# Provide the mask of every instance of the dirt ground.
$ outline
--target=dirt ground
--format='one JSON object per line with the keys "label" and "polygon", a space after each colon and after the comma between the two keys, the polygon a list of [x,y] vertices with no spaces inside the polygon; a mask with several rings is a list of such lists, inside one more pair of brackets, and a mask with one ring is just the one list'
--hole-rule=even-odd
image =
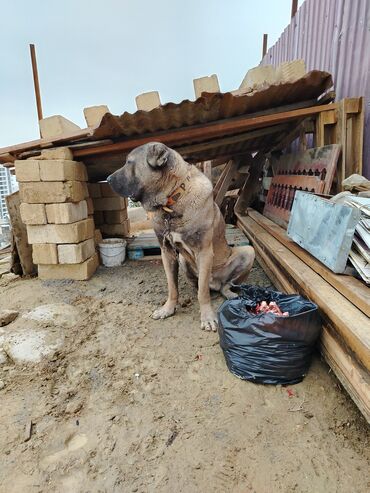
{"label": "dirt ground", "polygon": [[[325,364],[316,356],[306,380],[289,388],[257,385],[237,379],[227,370],[217,335],[200,331],[196,292],[181,278],[181,305],[176,316],[164,321],[153,321],[149,315],[165,298],[165,279],[160,261],[130,262],[117,269],[100,268],[97,275],[88,282],[17,280],[2,286],[1,307],[19,310],[18,319],[2,329],[3,339],[21,333],[23,343],[30,335],[42,330],[39,342],[50,340],[54,350],[37,362],[22,363],[22,354],[29,346],[18,346],[18,351],[11,351],[11,339],[4,348],[13,358],[0,365],[0,379],[3,383],[0,393],[0,493],[61,492],[65,493],[112,492],[221,492],[250,493],[291,492],[360,493],[369,491],[369,431],[365,421]],[[257,265],[248,281],[267,286],[271,284]],[[45,304],[57,304],[59,312],[50,317],[47,310],[29,311]],[[215,307],[221,303],[221,298],[214,298]]]}

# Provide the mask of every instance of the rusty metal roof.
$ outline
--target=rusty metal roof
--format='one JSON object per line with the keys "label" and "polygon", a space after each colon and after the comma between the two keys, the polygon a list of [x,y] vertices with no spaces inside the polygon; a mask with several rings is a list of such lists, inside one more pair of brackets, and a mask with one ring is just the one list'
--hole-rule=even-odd
{"label": "rusty metal roof", "polygon": [[[313,70],[304,77],[294,82],[279,84],[260,88],[252,93],[243,94],[223,93],[203,93],[201,97],[194,101],[185,100],[177,104],[168,103],[148,112],[138,111],[132,114],[125,112],[120,117],[107,113],[95,129],[84,129],[69,136],[65,135],[51,139],[42,139],[0,149],[0,161],[9,167],[14,158],[25,158],[39,153],[42,148],[54,146],[70,146],[77,159],[82,159],[88,167],[90,180],[102,179],[123,164],[124,155],[137,145],[137,141],[161,140],[168,131],[177,134],[170,145],[177,149],[187,159],[192,162],[236,155],[257,150],[268,151],[281,141],[299,121],[299,117],[289,123],[271,126],[260,124],[258,132],[251,128],[247,131],[228,131],[227,136],[223,132],[224,123],[244,120],[257,116],[269,115],[302,107],[314,106],[318,98],[333,85],[330,73]],[[124,144],[125,151],[113,151],[108,147],[120,144]],[[217,136],[211,137],[207,136],[207,131],[217,127]]]}
{"label": "rusty metal roof", "polygon": [[316,99],[332,85],[332,79],[330,73],[313,70],[304,77],[296,81],[268,86],[252,93],[237,95],[229,92],[225,93],[203,93],[201,97],[194,101],[185,100],[180,103],[167,103],[148,112],[139,110],[132,114],[127,112],[118,117],[109,113],[105,114],[100,124],[93,132],[92,137],[96,139],[110,138],[115,139],[163,131],[213,122],[219,120],[268,110],[270,112],[277,107]]}

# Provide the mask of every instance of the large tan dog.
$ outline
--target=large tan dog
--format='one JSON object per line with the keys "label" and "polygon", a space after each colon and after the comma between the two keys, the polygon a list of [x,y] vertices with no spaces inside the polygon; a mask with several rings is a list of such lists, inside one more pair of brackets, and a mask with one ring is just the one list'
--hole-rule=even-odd
{"label": "large tan dog", "polygon": [[178,301],[178,267],[180,263],[189,279],[198,284],[198,297],[201,315],[201,329],[217,331],[217,318],[210,301],[210,289],[219,291],[227,298],[235,296],[230,290],[231,283],[240,283],[246,278],[253,264],[255,255],[253,247],[247,246],[230,248],[225,238],[225,223],[218,207],[214,202],[212,185],[208,178],[194,166],[184,161],[180,154],[161,143],[154,142],[137,147],[127,157],[125,165],[108,177],[108,182],[118,194],[141,202],[145,210],[151,212],[154,229],[160,243],[163,263],[168,283],[168,299],[164,305],[153,313],[153,318],[162,319],[174,315]]}

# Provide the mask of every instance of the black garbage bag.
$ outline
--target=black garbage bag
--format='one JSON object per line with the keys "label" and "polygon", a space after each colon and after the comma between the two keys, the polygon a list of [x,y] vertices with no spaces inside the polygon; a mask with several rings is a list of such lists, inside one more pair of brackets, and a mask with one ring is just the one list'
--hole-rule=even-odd
{"label": "black garbage bag", "polygon": [[[321,329],[321,322],[317,305],[298,295],[285,294],[252,285],[240,285],[232,289],[239,294],[237,298],[225,301],[220,307],[218,311],[220,344],[229,370],[237,377],[258,383],[271,384],[294,384],[302,381],[308,370],[310,365],[313,349]],[[263,300],[268,302],[275,301],[283,312],[289,312],[289,316],[280,316],[270,313],[263,313],[256,315],[251,311]]]}

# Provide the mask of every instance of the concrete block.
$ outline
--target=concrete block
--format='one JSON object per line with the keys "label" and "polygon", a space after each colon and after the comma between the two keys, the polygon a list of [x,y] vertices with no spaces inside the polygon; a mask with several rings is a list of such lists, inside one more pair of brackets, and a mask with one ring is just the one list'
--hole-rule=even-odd
{"label": "concrete block", "polygon": [[81,181],[86,181],[88,180],[86,167],[83,163],[75,161],[65,160],[55,160],[48,160],[40,161],[39,165],[40,169],[40,177],[42,181],[66,181],[70,180]]}
{"label": "concrete block", "polygon": [[277,75],[277,79],[279,83],[293,82],[301,78],[306,74],[306,70],[305,63],[303,59],[294,60],[289,62],[284,62],[277,67],[276,71]]}
{"label": "concrete block", "polygon": [[137,108],[138,110],[149,111],[161,105],[160,97],[158,91],[150,91],[152,92],[148,92],[137,95],[135,99]]}
{"label": "concrete block", "polygon": [[214,75],[203,77],[197,78],[193,80],[194,90],[196,98],[201,97],[202,92],[218,93],[220,92],[220,88],[217,75],[213,74]]}
{"label": "concrete block", "polygon": [[97,198],[93,200],[94,204],[94,210],[96,211],[117,210],[121,210],[126,208],[127,206],[127,199],[123,197],[113,197]]}
{"label": "concrete block", "polygon": [[46,210],[47,223],[64,224],[68,224],[76,222],[88,218],[88,209],[87,202],[88,201],[84,200],[76,203],[66,203],[48,204],[45,206]]}
{"label": "concrete block", "polygon": [[259,86],[266,85],[271,85],[276,84],[278,80],[276,70],[272,65],[265,65],[252,68],[246,74],[239,88],[240,89],[251,90],[255,89]]}
{"label": "concrete block", "polygon": [[66,182],[32,182],[26,183],[22,181],[19,185],[20,196],[22,202],[31,203],[42,203],[46,204],[51,203],[74,202],[79,202],[88,196],[88,190],[85,182],[73,181],[68,181]]}
{"label": "concrete block", "polygon": [[88,186],[89,196],[94,199],[97,198],[101,197],[101,190],[100,183],[88,183],[87,186]]}
{"label": "concrete block", "polygon": [[129,220],[128,220],[121,224],[104,224],[100,226],[100,229],[103,234],[107,236],[128,236],[130,231],[130,225]]}
{"label": "concrete block", "polygon": [[50,160],[54,159],[67,160],[73,160],[73,154],[71,150],[67,147],[56,147],[58,148],[45,149],[41,151],[41,155],[36,158],[39,160]]}
{"label": "concrete block", "polygon": [[103,212],[104,218],[103,223],[110,224],[120,224],[127,220],[128,218],[127,209],[122,209],[124,210],[112,211],[105,211]]}
{"label": "concrete block", "polygon": [[58,264],[58,259],[57,244],[34,244],[32,247],[32,259],[35,264]]}
{"label": "concrete block", "polygon": [[101,191],[101,197],[119,197],[119,196],[111,187],[108,182],[99,182],[100,187]]}
{"label": "concrete block", "polygon": [[101,229],[95,229],[94,236],[95,244],[99,244],[103,239],[102,234],[100,230]]}
{"label": "concrete block", "polygon": [[58,245],[58,258],[60,264],[70,264],[81,263],[91,257],[95,252],[95,243],[94,238],[92,238],[77,244],[72,244]]}
{"label": "concrete block", "polygon": [[89,198],[86,198],[87,207],[88,215],[92,215],[94,211],[93,199],[91,197],[87,197]]}
{"label": "concrete block", "polygon": [[38,269],[38,274],[39,278],[44,280],[51,279],[63,279],[82,280],[86,280],[90,279],[98,267],[99,263],[98,255],[95,253],[94,255],[82,263],[78,264],[69,264],[47,265],[40,265]]}
{"label": "concrete block", "polygon": [[101,105],[97,106],[93,106],[84,108],[83,113],[84,111],[84,116],[88,127],[90,128],[94,128],[99,126],[103,117],[106,113],[110,113],[110,112],[109,108],[105,105]]}
{"label": "concrete block", "polygon": [[21,219],[24,224],[37,225],[47,224],[47,219],[46,215],[45,206],[44,204],[33,204],[21,203],[20,207],[20,211]]}
{"label": "concrete block", "polygon": [[127,209],[128,217],[132,223],[133,222],[146,221],[148,218],[147,212],[142,208],[144,207],[132,207]]}
{"label": "concrete block", "polygon": [[81,129],[80,127],[69,120],[60,115],[55,115],[43,119],[39,121],[39,125],[41,136],[42,138],[46,139],[63,135],[67,135],[76,132]]}
{"label": "concrete block", "polygon": [[58,224],[36,225],[27,225],[28,244],[53,243],[59,244],[72,243],[79,243],[94,236],[95,227],[93,219],[87,219],[70,224]]}
{"label": "concrete block", "polygon": [[97,226],[99,226],[105,222],[104,215],[103,211],[95,211],[93,215],[95,224]]}
{"label": "concrete block", "polygon": [[40,181],[40,175],[39,162],[36,160],[17,160],[14,162],[15,168],[16,178],[18,182],[35,182]]}

